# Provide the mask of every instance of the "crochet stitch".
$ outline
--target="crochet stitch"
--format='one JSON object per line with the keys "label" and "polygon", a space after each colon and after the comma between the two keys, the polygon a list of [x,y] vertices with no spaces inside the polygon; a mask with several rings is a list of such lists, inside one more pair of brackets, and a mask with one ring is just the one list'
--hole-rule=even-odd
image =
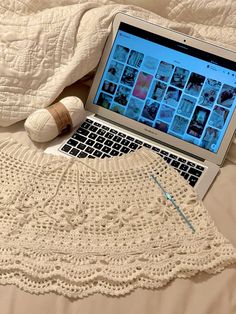
{"label": "crochet stitch", "polygon": [[[173,169],[160,157],[146,148],[119,157],[99,159],[76,159],[49,155],[22,145],[11,139],[0,141],[0,232],[1,236],[0,253],[0,284],[13,284],[31,293],[43,293],[51,291],[70,297],[83,297],[97,292],[114,296],[123,295],[138,287],[147,288],[159,288],[175,278],[188,278],[202,271],[213,274],[236,262],[236,249],[218,232],[206,210],[194,191],[177,172]],[[152,179],[151,174],[157,177],[164,189],[168,191],[194,227],[194,234],[172,204],[168,201]]]}

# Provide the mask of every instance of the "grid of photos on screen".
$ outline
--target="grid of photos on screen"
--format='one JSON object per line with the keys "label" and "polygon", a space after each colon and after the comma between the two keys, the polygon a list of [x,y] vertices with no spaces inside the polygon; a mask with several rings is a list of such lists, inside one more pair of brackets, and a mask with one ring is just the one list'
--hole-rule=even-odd
{"label": "grid of photos on screen", "polygon": [[141,52],[117,44],[109,62],[97,101],[98,105],[135,120],[169,134],[216,153],[218,147],[229,112],[234,102],[236,95],[236,88],[222,83],[186,69],[156,58],[152,56],[145,55]]}

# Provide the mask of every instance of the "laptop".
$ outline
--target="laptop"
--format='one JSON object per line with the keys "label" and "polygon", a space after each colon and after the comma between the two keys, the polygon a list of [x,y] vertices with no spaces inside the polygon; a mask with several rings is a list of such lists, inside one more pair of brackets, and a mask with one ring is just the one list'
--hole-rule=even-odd
{"label": "laptop", "polygon": [[234,134],[236,123],[236,53],[163,27],[142,20],[119,12],[114,19],[112,29],[103,51],[102,56],[85,107],[87,111],[87,119],[68,139],[59,145],[47,148],[45,153],[61,154],[81,158],[110,158],[134,151],[141,147],[145,147],[160,155],[167,163],[178,171],[188,183],[194,187],[200,198],[203,198],[220,169]]}

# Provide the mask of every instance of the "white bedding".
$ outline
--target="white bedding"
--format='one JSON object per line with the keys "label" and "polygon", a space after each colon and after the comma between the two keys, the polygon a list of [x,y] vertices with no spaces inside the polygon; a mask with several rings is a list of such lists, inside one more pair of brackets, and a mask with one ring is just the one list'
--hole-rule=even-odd
{"label": "white bedding", "polygon": [[[231,47],[236,47],[235,13],[236,5],[235,1],[207,0],[198,1],[192,0],[181,1],[175,0],[157,1],[116,1],[120,4],[109,1],[99,0],[72,0],[48,1],[26,0],[16,1],[2,0],[0,4],[0,69],[1,73],[0,80],[0,126],[7,126],[26,118],[29,114],[37,108],[45,107],[52,103],[65,87],[83,77],[97,66],[105,41],[109,33],[112,21],[115,14],[120,11],[163,25],[194,36],[201,37]],[[137,4],[152,10],[155,14],[135,6],[130,5],[130,3]]]}
{"label": "white bedding", "polygon": [[[21,119],[38,106],[46,106],[59,94],[63,87],[72,83],[96,66],[104,39],[108,35],[107,27],[110,23],[118,5],[97,9],[103,1],[35,0],[1,0],[0,8],[0,125],[14,122],[19,119],[18,114],[22,109]],[[179,314],[231,314],[236,313],[236,265],[215,276],[209,276],[204,274],[193,279],[178,279],[166,287],[153,291],[140,289],[123,298],[110,298],[99,294],[80,300],[72,300],[52,293],[43,295],[31,295],[11,285],[5,286],[0,286],[0,303],[1,313],[7,314],[46,313],[69,314],[81,313],[106,314],[118,314],[122,313],[137,314]],[[143,7],[159,15],[145,13],[147,18],[152,17],[153,21],[189,34],[209,40],[236,49],[236,0],[118,0],[124,4],[135,4]],[[236,208],[235,204],[236,166],[227,160],[220,173],[204,200],[205,205],[220,231],[236,246]],[[41,51],[32,40],[31,53],[27,55],[26,42],[23,36],[31,33],[30,26],[33,22],[44,21],[43,15],[53,17],[48,19],[49,23],[48,28],[55,27],[59,31],[61,27],[66,30],[65,25],[71,20],[78,27],[84,26],[85,33],[80,33],[74,38],[72,32],[68,38],[73,39],[73,53],[66,57],[68,50],[63,50],[60,46],[59,37],[55,36],[48,41],[41,41],[43,49]],[[0,139],[10,135],[24,144],[33,145],[23,128],[23,122],[4,128],[0,127]],[[68,92],[68,87],[62,97],[80,92],[85,99],[88,90],[75,83],[73,89]],[[89,40],[92,33],[95,33],[92,51],[86,50],[86,44]],[[236,142],[232,147],[228,157],[236,163]],[[99,33],[94,26],[94,22],[102,24],[103,28]],[[48,32],[39,31],[38,38],[47,38]],[[37,69],[33,67],[34,60],[43,60]],[[26,83],[28,79],[33,74],[32,89]],[[79,15],[77,19],[72,19],[68,12],[72,12]],[[62,49],[50,50],[49,46],[54,44]],[[21,74],[18,78],[13,76],[20,68]],[[50,70],[48,61],[53,61],[54,68]],[[58,52],[63,52],[61,60],[56,58]],[[143,11],[137,9],[136,14],[143,15]],[[38,148],[44,149],[46,145],[38,145]],[[19,27],[19,21],[27,25]],[[58,75],[62,75],[63,79],[57,80]],[[21,36],[22,40],[13,40]],[[29,103],[30,110],[25,109]],[[102,13],[107,15],[106,19]],[[42,25],[38,24],[40,30]]]}

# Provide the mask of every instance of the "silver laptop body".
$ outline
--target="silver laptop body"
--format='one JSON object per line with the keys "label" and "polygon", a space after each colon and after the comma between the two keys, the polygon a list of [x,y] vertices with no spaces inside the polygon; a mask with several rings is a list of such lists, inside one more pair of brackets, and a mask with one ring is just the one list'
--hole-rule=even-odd
{"label": "silver laptop body", "polygon": [[[159,154],[184,177],[186,168],[190,173],[187,178],[202,199],[205,195],[222,165],[235,131],[236,121],[236,76],[235,67],[236,53],[176,32],[118,12],[114,20],[111,33],[107,41],[85,106],[89,119],[64,142],[45,149],[47,153],[62,154],[79,157],[111,157],[146,146]],[[100,147],[98,138],[105,138],[101,148],[103,155],[99,155],[95,147]],[[119,147],[120,143],[124,143],[128,149],[112,149]],[[92,136],[92,130],[99,133]],[[106,150],[104,143],[109,143]],[[84,153],[79,149],[84,146]],[[88,135],[88,140],[83,139]],[[121,138],[120,142],[114,141]]]}

